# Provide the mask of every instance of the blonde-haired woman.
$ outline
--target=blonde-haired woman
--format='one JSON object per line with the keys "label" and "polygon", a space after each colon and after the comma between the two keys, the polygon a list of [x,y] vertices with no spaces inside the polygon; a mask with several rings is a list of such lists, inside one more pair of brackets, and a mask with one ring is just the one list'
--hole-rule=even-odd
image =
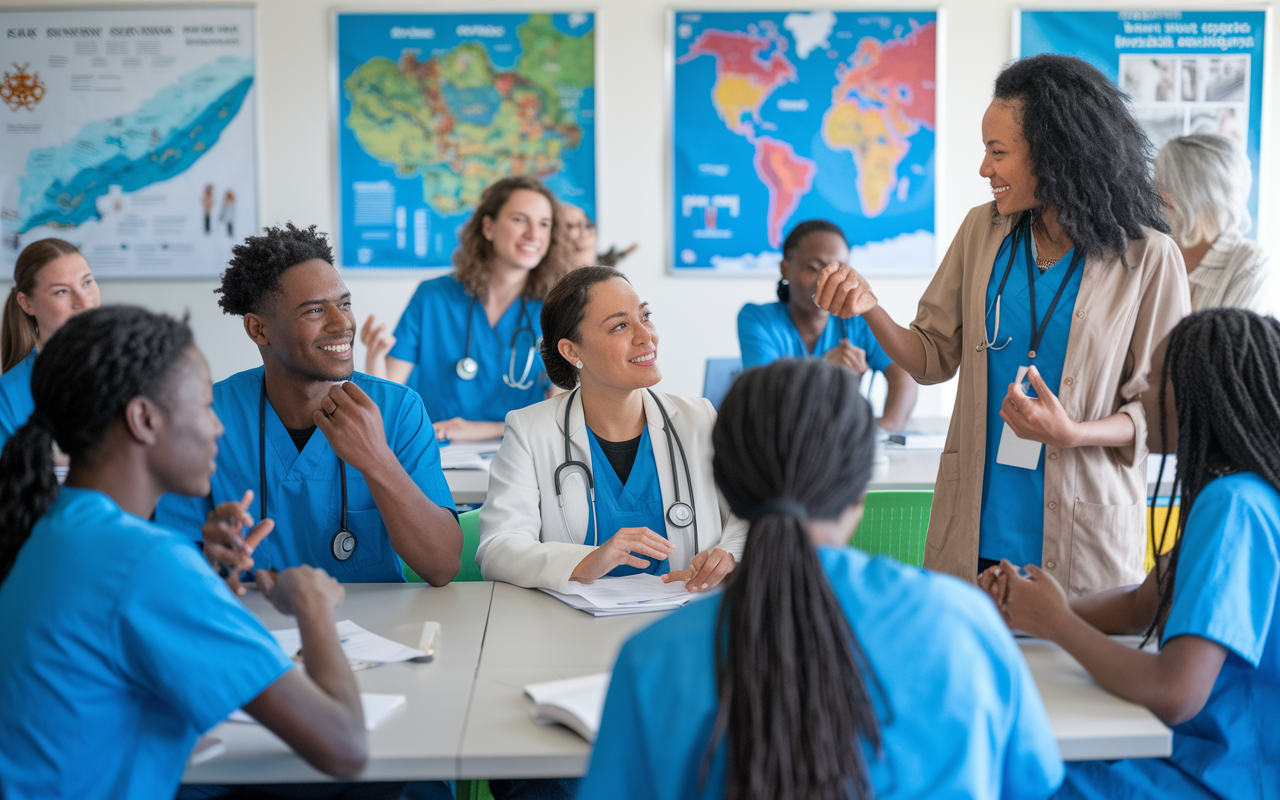
{"label": "blonde-haired woman", "polygon": [[544,399],[549,385],[538,349],[542,297],[568,267],[570,256],[563,229],[563,212],[554,194],[535,178],[517,175],[499,180],[487,188],[470,220],[462,227],[453,274],[420,283],[392,336],[371,316],[365,323],[360,338],[367,348],[366,373],[413,386],[420,394],[440,440],[481,440],[501,436],[506,413]]}
{"label": "blonde-haired woman", "polygon": [[80,312],[99,307],[101,303],[99,288],[85,258],[73,244],[57,238],[49,238],[30,243],[18,256],[14,270],[14,282],[4,306],[0,340],[0,363],[3,373],[0,377],[0,447],[29,418],[34,409],[30,386],[32,368],[38,352],[66,321]]}
{"label": "blonde-haired woman", "polygon": [[1167,219],[1186,266],[1193,310],[1220,307],[1238,307],[1265,314],[1272,310],[1270,267],[1268,255],[1256,242],[1243,237],[1253,225],[1247,204],[1252,182],[1248,160],[1239,144],[1226,137],[1214,134],[1194,134],[1172,139],[1163,146],[1156,159],[1154,177],[1168,207]]}

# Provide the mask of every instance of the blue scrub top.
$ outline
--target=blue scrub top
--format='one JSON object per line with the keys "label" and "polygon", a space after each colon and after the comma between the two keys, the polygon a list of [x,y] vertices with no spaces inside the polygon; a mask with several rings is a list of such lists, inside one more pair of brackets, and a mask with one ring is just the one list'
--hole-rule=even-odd
{"label": "blue scrub top", "polygon": [[[452,274],[420,283],[395,330],[396,343],[388,355],[416,365],[407,383],[420,394],[430,417],[438,422],[458,417],[478,421],[503,421],[508,412],[544,400],[549,384],[539,350],[542,300],[530,299],[514,301],[492,329],[482,304],[474,301]],[[471,332],[470,355],[480,367],[476,377],[468,381],[457,377],[456,364],[465,356],[469,313]],[[525,382],[533,384],[526,390],[509,387],[503,380],[507,375],[518,381],[524,373],[531,347],[535,356]],[[515,361],[512,367],[513,340]]]}
{"label": "blue scrub top", "polygon": [[[1008,557],[1014,565],[1040,564],[1043,551],[1044,482],[1044,446],[1036,470],[995,463],[1005,422],[999,416],[1003,400],[1020,367],[1035,365],[1048,388],[1058,394],[1072,321],[1084,263],[1079,264],[1062,294],[1039,345],[1034,359],[1027,358],[1031,339],[1030,304],[1026,252],[1020,244],[1002,296],[998,342],[994,326],[996,293],[1008,263],[1011,236],[1006,238],[997,255],[987,291],[986,339],[999,347],[1012,337],[1007,346],[987,349],[987,393],[986,448],[980,525],[979,558],[998,560]],[[1042,274],[1032,265],[1036,278],[1037,320],[1042,320],[1070,265],[1073,249]],[[1034,398],[1035,391],[1024,389]]]}
{"label": "blue scrub top", "polygon": [[1090,762],[1069,768],[1068,796],[1159,797],[1280,798],[1280,738],[1275,735],[1275,716],[1280,707],[1280,492],[1256,473],[1241,473],[1215,478],[1197,496],[1185,523],[1170,613],[1162,635],[1162,645],[1177,636],[1192,635],[1222,644],[1229,652],[1203,709],[1192,719],[1173,728],[1173,752],[1169,759],[1145,759],[1138,762]]}
{"label": "blue scrub top", "polygon": [[879,345],[866,322],[860,317],[845,319],[830,315],[825,329],[815,344],[812,352],[808,351],[791,317],[786,303],[776,302],[765,304],[745,304],[738,316],[738,334],[744,369],[761,366],[782,358],[820,357],[845,339],[865,351],[869,369],[883,371],[893,362]]}
{"label": "blue scrub top", "polygon": [[110,497],[97,491],[63,487],[52,507],[41,517],[0,589],[0,795],[9,800],[56,797],[93,798],[172,798],[196,738],[272,684],[293,665],[261,624],[214,574],[190,540],[123,511]]}
{"label": "blue scrub top", "polygon": [[[1026,663],[989,597],[953,578],[912,568],[848,548],[818,548],[819,557],[837,597],[884,692],[888,707],[877,701],[884,745],[882,757],[867,754],[876,798],[1044,798],[1062,781],[1062,763],[1046,712]],[[698,792],[700,764],[718,712],[713,645],[721,599],[715,595],[677,611],[629,639],[615,665],[599,733],[579,798],[723,798],[727,747],[719,746],[704,792]]]}
{"label": "blue scrub top", "polygon": [[[596,543],[601,546],[621,529],[627,527],[647,527],[667,539],[667,534],[661,488],[648,428],[646,425],[641,437],[634,462],[625,484],[619,478],[592,431],[588,428],[595,494],[594,512],[598,514],[600,541]],[[626,564],[617,566],[605,576],[610,577],[638,574],[644,572],[660,575],[670,572],[670,560],[659,561],[646,556],[640,556],[649,562],[648,567],[641,569]]]}
{"label": "blue scrub top", "polygon": [[[388,531],[362,474],[348,464],[346,468],[348,492],[347,528],[358,538],[355,553],[345,562],[336,561],[330,550],[331,538],[339,526],[341,499],[338,458],[318,428],[300,453],[269,401],[266,412],[267,515],[276,521],[275,528],[253,554],[256,569],[282,569],[303,564],[322,568],[341,582],[404,582],[402,563],[392,548]],[[236,374],[214,386],[214,409],[227,430],[220,442],[211,497],[196,498],[165,495],[157,509],[157,521],[201,541],[200,528],[216,504],[241,499],[247,488],[256,492],[250,515],[262,519],[259,465],[259,407],[263,367]],[[456,510],[441,469],[439,448],[430,421],[416,393],[405,386],[355,372],[351,379],[380,407],[388,444],[413,481],[434,504]]]}
{"label": "blue scrub top", "polygon": [[34,348],[29,355],[7,372],[0,376],[0,448],[29,418],[34,411],[34,403],[30,388],[31,376],[37,352]]}

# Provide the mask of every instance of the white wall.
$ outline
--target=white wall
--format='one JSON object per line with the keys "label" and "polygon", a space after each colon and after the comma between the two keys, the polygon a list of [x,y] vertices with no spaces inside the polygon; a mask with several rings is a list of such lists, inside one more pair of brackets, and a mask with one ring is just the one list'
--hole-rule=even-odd
{"label": "white wall", "polygon": [[[663,341],[659,356],[668,392],[700,394],[704,358],[737,354],[735,318],[742,303],[772,299],[772,280],[676,278],[667,275],[664,260],[664,71],[665,0],[597,0],[425,2],[386,1],[375,4],[347,3],[345,9],[460,11],[596,10],[601,59],[597,89],[600,243],[642,244],[623,265],[642,295],[653,302]],[[334,231],[333,162],[329,76],[332,3],[328,0],[260,0],[257,19],[262,152],[261,223],[317,223],[324,231]],[[1034,0],[1017,4],[1009,0],[942,0],[935,4],[876,0],[821,5],[839,9],[943,8],[945,15],[941,44],[939,130],[940,241],[948,242],[968,209],[989,199],[986,183],[976,173],[982,150],[979,129],[995,76],[1010,54],[1010,26],[1013,7],[1084,8],[1216,8],[1221,0],[1181,2],[1174,0]],[[198,340],[208,357],[216,380],[260,362],[243,333],[238,319],[222,316],[215,303],[212,281],[110,281],[102,284],[104,302],[133,302],[179,314],[189,309]],[[432,273],[423,271],[371,274],[352,270],[345,274],[360,319],[370,312],[395,321],[417,282]],[[912,318],[925,279],[880,279],[872,283],[884,307],[902,323]],[[921,389],[917,415],[950,415],[955,383]],[[783,0],[697,0],[683,8],[809,8]],[[1277,250],[1275,230],[1280,229],[1280,198],[1275,198],[1258,224],[1263,245]],[[1275,189],[1280,170],[1275,157],[1263,164],[1262,185]],[[32,0],[0,0],[0,6],[32,7]],[[1272,79],[1267,99],[1274,108],[1279,91]],[[76,6],[110,4],[104,0],[77,0]],[[1273,7],[1269,2],[1238,7]]]}

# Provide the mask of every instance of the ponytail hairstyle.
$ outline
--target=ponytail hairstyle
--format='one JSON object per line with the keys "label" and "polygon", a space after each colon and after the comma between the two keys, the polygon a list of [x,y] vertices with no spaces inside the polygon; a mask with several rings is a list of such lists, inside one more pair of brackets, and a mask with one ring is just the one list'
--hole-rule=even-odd
{"label": "ponytail hairstyle", "polygon": [[[1159,599],[1156,615],[1148,629],[1143,643],[1161,632],[1171,605],[1185,523],[1201,490],[1216,477],[1237,472],[1254,472],[1280,492],[1280,356],[1280,321],[1237,308],[1215,308],[1194,313],[1184,318],[1171,332],[1159,392],[1161,450],[1168,451],[1166,388],[1172,382],[1178,432],[1177,461],[1170,499],[1181,494],[1181,506],[1172,545],[1166,557],[1156,557],[1155,568]],[[1154,522],[1155,496],[1151,505],[1151,538],[1154,553],[1164,552],[1169,526],[1167,515],[1157,542]],[[1157,486],[1163,477],[1166,457],[1162,457]]]}
{"label": "ponytail hairstyle", "polygon": [[818,359],[782,360],[743,373],[734,383],[722,404],[713,433],[715,481],[735,515],[752,521],[743,556],[726,589],[719,614],[716,659],[719,710],[701,768],[704,783],[720,740],[728,735],[726,798],[730,800],[870,798],[872,792],[863,753],[864,743],[879,751],[882,741],[876,712],[867,687],[867,678],[880,689],[806,533],[805,519],[833,520],[862,499],[871,475],[876,428],[874,416],[851,372]]}
{"label": "ponytail hairstyle", "polygon": [[33,526],[55,501],[58,491],[52,454],[55,442],[74,464],[92,453],[114,422],[121,418],[129,402],[142,395],[156,400],[170,371],[194,340],[187,323],[133,306],[108,306],[87,311],[70,319],[49,341],[33,369],[31,388],[36,411],[7,441],[0,455],[0,584],[7,577],[21,548],[31,534]]}
{"label": "ponytail hairstyle", "polygon": [[[823,219],[810,219],[798,223],[785,238],[782,247],[783,259],[787,260],[808,234],[818,231],[832,233],[840,237],[847,249],[848,245],[846,237],[838,225]],[[790,293],[790,287],[785,278],[779,278],[775,292],[780,302],[789,303]]]}
{"label": "ponytail hairstyle", "polygon": [[0,372],[8,372],[24,360],[36,346],[40,335],[35,318],[27,314],[18,303],[17,294],[21,293],[29,296],[34,292],[39,272],[49,263],[61,257],[81,253],[73,244],[58,238],[49,238],[33,242],[24,248],[17,258],[14,269],[14,283],[5,302],[0,337]]}

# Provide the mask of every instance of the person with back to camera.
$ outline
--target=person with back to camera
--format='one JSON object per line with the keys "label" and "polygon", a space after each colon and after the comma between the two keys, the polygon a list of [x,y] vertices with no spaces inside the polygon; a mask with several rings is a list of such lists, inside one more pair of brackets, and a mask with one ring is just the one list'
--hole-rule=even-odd
{"label": "person with back to camera", "polygon": [[[349,290],[332,263],[332,251],[323,234],[287,223],[283,228],[268,228],[233,248],[233,256],[218,291],[223,312],[242,317],[245,332],[259,350],[264,365],[232,375],[214,386],[215,408],[227,427],[210,493],[200,497],[167,496],[158,505],[156,521],[203,541],[205,555],[239,589],[238,575],[255,559],[263,568],[281,569],[301,564],[326,568],[342,582],[404,582],[403,564],[432,585],[446,585],[459,572],[462,537],[429,418],[416,392],[404,386],[352,371],[356,327]],[[251,554],[241,531],[254,526],[250,510],[256,497],[257,518],[274,518],[277,531]]]}
{"label": "person with back to camera", "polygon": [[777,290],[778,302],[766,304],[747,303],[740,311],[737,324],[743,367],[747,369],[783,358],[819,357],[849,369],[860,378],[869,369],[884,373],[887,385],[884,413],[878,424],[886,430],[900,431],[905,428],[916,401],[917,385],[908,373],[890,360],[876,341],[865,321],[860,318],[839,318],[816,306],[813,299],[818,276],[828,263],[849,261],[849,249],[843,233],[838,226],[827,221],[814,219],[798,223],[785,238]]}
{"label": "person with back to camera", "polygon": [[543,355],[551,380],[568,393],[507,414],[503,442],[491,465],[487,499],[478,518],[481,540],[475,557],[485,579],[565,592],[573,581],[588,583],[604,577],[644,572],[663,576],[665,581],[686,580],[690,592],[714,588],[730,573],[742,551],[745,523],[732,517],[716,491],[710,471],[710,433],[716,414],[708,401],[653,391],[661,376],[658,364],[658,336],[648,303],[641,300],[622,273],[610,267],[590,266],[571,271],[550,290],[542,311]]}
{"label": "person with back to camera", "polygon": [[4,306],[0,350],[0,445],[26,421],[34,407],[30,387],[30,381],[34,362],[40,350],[65,322],[78,313],[98,307],[101,303],[99,288],[86,260],[75,245],[60,239],[49,238],[30,243],[19,255],[14,266],[14,282]]}
{"label": "person with back to camera", "polygon": [[[294,665],[256,618],[231,594],[185,537],[148,520],[163,492],[197,496],[208,493],[222,425],[213,411],[209,369],[186,324],[134,307],[107,307],[76,316],[48,341],[31,374],[35,411],[0,453],[0,641],[0,795],[10,800],[173,797],[196,737],[241,706],[317,769],[338,777],[355,777],[366,764],[366,736],[359,689],[336,636],[333,608],[343,600],[344,589],[321,570],[303,566],[258,576],[265,597],[282,613],[297,616],[306,658],[305,673]],[[55,481],[51,452],[55,441],[72,461],[63,487]]]}
{"label": "person with back to camera", "polygon": [[[1173,728],[1172,755],[1166,758],[1071,762],[1059,797],[1068,800],[1195,798],[1275,800],[1280,794],[1280,739],[1274,733],[1275,714],[1280,705],[1280,426],[1280,321],[1244,310],[1220,308],[1199,312],[1183,320],[1170,335],[1158,398],[1159,434],[1153,447],[1178,454],[1171,496],[1182,498],[1175,528],[1152,529],[1152,543],[1160,553],[1172,534],[1172,546],[1140,584],[1068,601],[1055,578],[1031,565],[1025,578],[1006,560],[982,581],[1012,626],[1062,645],[1108,692],[1148,708]],[[1103,634],[1144,634],[1144,643],[1155,638],[1158,652],[1126,645]]]}
{"label": "person with back to camera", "polygon": [[830,264],[819,277],[816,304],[842,317],[863,316],[885,351],[920,383],[933,385],[959,373],[959,385],[932,503],[924,566],[969,579],[1003,559],[1042,565],[1076,596],[1135,582],[1143,575],[1148,427],[1140,396],[1149,389],[1155,350],[1190,307],[1185,270],[1163,217],[1163,205],[1149,175],[1148,142],[1126,105],[1123,93],[1097,69],[1072,56],[1042,55],[1008,64],[995,81],[994,99],[983,117],[984,156],[979,173],[990,182],[995,201],[969,212],[919,304],[917,318],[904,329],[881,308],[867,281],[847,264]]}
{"label": "person with back to camera", "polygon": [[1195,134],[1171,139],[1156,156],[1154,178],[1169,208],[1168,222],[1185,262],[1193,309],[1239,307],[1267,314],[1274,306],[1270,294],[1274,286],[1268,255],[1257,242],[1243,237],[1252,225],[1248,204],[1252,178],[1246,154],[1238,144],[1223,136],[1212,134]]}
{"label": "person with back to camera", "polygon": [[544,295],[557,278],[568,269],[571,255],[562,217],[564,213],[554,194],[534,177],[514,176],[498,180],[486,189],[474,213],[460,231],[454,273],[420,283],[392,335],[370,315],[361,332],[361,341],[367,346],[366,367],[369,374],[412,386],[422,397],[440,440],[484,440],[501,436],[506,413],[546,398],[548,385],[538,345],[537,324]]}
{"label": "person with back to camera", "polygon": [[751,521],[742,560],[722,595],[683,607],[629,639],[618,655],[581,797],[620,800],[695,798],[846,800],[850,798],[1044,798],[1062,782],[1062,763],[1043,703],[1023,656],[991,604],[979,591],[954,579],[867,555],[846,545],[861,517],[878,427],[852,373],[819,359],[787,360],[743,372],[723,401],[713,434],[715,480],[734,513]]}

